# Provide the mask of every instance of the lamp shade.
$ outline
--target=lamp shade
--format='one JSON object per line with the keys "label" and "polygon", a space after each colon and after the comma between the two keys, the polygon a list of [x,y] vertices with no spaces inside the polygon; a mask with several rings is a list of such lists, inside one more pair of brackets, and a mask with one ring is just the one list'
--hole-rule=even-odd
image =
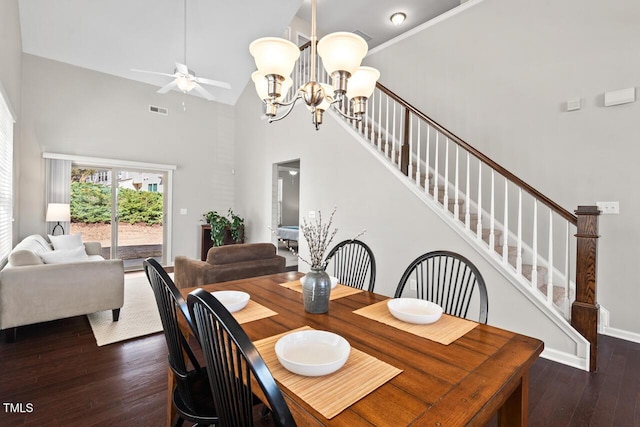
{"label": "lamp shade", "polygon": [[268,75],[273,74],[285,77],[290,75],[292,71],[296,61],[300,55],[300,50],[296,45],[286,39],[270,37],[254,40],[249,46],[250,54],[254,57],[257,68],[264,75]]}
{"label": "lamp shade", "polygon": [[47,222],[66,222],[70,221],[70,205],[63,203],[49,203],[47,208],[46,219]]}
{"label": "lamp shade", "polygon": [[334,71],[345,71],[353,74],[360,65],[362,60],[368,51],[368,46],[365,40],[361,37],[353,33],[347,32],[337,32],[326,35],[318,42],[317,49],[318,53],[322,59],[325,70],[331,75]]}
{"label": "lamp shade", "polygon": [[376,83],[380,75],[379,71],[377,69],[370,67],[362,66],[357,69],[348,80],[347,97],[351,99],[358,97],[370,97],[373,92]]}
{"label": "lamp shade", "polygon": [[[256,91],[260,99],[264,100],[270,98],[268,94],[268,83],[263,73],[259,71],[256,71],[252,73],[251,77],[254,83]],[[293,83],[292,77],[287,76],[282,83],[281,90],[281,96],[277,98],[278,101],[284,98],[291,87]]]}

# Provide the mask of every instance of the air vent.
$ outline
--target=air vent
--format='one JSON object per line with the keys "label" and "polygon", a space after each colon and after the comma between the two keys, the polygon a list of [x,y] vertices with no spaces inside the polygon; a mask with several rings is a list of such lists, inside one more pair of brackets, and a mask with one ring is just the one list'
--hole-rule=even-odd
{"label": "air vent", "polygon": [[164,115],[168,115],[168,108],[150,105],[149,106],[149,111],[153,113]]}
{"label": "air vent", "polygon": [[362,37],[366,42],[371,41],[372,37],[358,29],[357,29],[352,32]]}

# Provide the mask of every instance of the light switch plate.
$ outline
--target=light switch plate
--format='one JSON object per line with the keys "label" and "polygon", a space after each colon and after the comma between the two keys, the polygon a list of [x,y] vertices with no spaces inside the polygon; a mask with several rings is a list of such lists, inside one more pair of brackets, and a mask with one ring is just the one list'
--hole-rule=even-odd
{"label": "light switch plate", "polygon": [[187,209],[185,208],[181,208],[180,211],[180,215],[187,215]]}
{"label": "light switch plate", "polygon": [[617,201],[614,201],[610,202],[596,202],[596,204],[602,215],[603,214],[619,214],[619,202]]}
{"label": "light switch plate", "polygon": [[567,111],[573,111],[580,110],[581,108],[581,99],[577,98],[579,99],[574,99],[567,101]]}
{"label": "light switch plate", "polygon": [[635,102],[635,87],[628,88],[609,92],[604,94],[604,102],[605,106],[613,106],[618,105]]}

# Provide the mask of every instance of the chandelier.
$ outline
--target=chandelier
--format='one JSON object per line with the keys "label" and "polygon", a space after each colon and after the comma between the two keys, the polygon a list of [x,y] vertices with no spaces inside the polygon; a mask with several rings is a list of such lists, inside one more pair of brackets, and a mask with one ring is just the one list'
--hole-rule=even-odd
{"label": "chandelier", "polygon": [[[311,53],[310,73],[309,80],[298,89],[295,97],[287,102],[282,101],[293,84],[290,75],[300,55],[300,49],[293,43],[285,39],[272,37],[260,38],[251,43],[249,49],[258,69],[252,75],[258,95],[265,105],[265,114],[268,118],[269,123],[284,119],[292,110],[298,100],[302,99],[312,114],[312,122],[317,130],[322,121],[323,112],[332,106],[336,112],[349,119],[361,120],[366,111],[366,101],[371,95],[380,74],[376,69],[359,65],[369,49],[366,41],[356,34],[347,32],[337,32],[326,35],[318,43],[316,33],[316,0],[312,0],[311,37],[310,41]],[[331,76],[333,85],[316,82],[316,66],[318,54],[322,60],[326,72]],[[350,101],[352,117],[343,112],[345,98]],[[279,108],[284,108],[285,112],[278,116]]]}

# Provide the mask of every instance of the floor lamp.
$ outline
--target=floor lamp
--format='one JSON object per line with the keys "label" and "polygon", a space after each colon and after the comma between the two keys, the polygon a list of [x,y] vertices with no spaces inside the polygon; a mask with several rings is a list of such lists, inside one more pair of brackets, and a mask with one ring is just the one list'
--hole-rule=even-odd
{"label": "floor lamp", "polygon": [[56,230],[59,226],[62,230],[63,236],[65,233],[64,227],[59,222],[70,222],[70,204],[62,203],[49,203],[47,208],[46,219],[47,222],[57,222],[52,231],[52,235],[55,235]]}

